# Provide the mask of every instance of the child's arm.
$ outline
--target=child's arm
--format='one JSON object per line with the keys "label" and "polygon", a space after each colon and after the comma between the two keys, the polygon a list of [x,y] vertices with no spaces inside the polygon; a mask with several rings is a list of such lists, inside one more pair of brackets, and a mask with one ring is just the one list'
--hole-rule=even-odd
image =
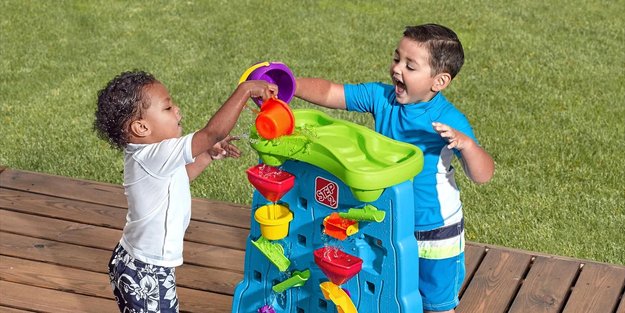
{"label": "child's arm", "polygon": [[474,182],[480,184],[490,181],[494,173],[494,162],[491,156],[471,138],[445,124],[435,122],[431,124],[437,133],[438,133],[450,143],[446,146],[450,149],[455,148],[460,151],[463,168],[468,177]]}
{"label": "child's arm", "polygon": [[200,175],[212,161],[222,159],[227,157],[238,158],[240,157],[241,153],[239,149],[231,143],[231,141],[240,139],[236,137],[227,136],[224,140],[220,141],[207,151],[195,157],[195,162],[186,165],[187,173],[189,177],[189,181],[192,181]]}
{"label": "child's arm", "polygon": [[325,107],[335,109],[346,109],[346,106],[344,92],[344,88],[342,84],[338,84],[324,79],[316,78],[296,78],[296,89],[295,96],[309,102]]}
{"label": "child's arm", "polygon": [[188,177],[189,177],[189,181],[192,181],[199,176],[202,172],[213,160],[210,154],[206,151],[195,157],[195,161],[186,165],[186,169]]}
{"label": "child's arm", "polygon": [[271,84],[261,80],[255,81],[246,81],[238,85],[238,87],[226,101],[209,120],[205,127],[195,133],[192,139],[192,154],[195,157],[205,152],[224,139],[234,127],[243,108],[250,97],[261,97],[265,100],[278,93],[278,88],[275,84]]}

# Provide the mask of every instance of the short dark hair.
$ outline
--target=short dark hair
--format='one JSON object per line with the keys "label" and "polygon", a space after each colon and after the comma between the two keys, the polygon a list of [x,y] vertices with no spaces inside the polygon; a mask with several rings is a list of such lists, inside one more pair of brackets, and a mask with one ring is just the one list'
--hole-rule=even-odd
{"label": "short dark hair", "polygon": [[142,71],[130,71],[121,73],[109,82],[103,89],[98,92],[97,107],[95,114],[94,129],[100,138],[107,141],[112,146],[120,150],[124,149],[128,143],[128,127],[133,118],[140,117],[142,112],[149,107],[149,103],[144,97],[144,87],[159,81],[152,74]]}
{"label": "short dark hair", "polygon": [[433,75],[445,72],[450,74],[453,79],[460,70],[464,62],[464,53],[463,48],[459,39],[455,32],[444,26],[436,24],[424,24],[416,26],[407,26],[403,34],[404,36],[424,45],[428,49],[430,56],[430,65],[433,70]]}

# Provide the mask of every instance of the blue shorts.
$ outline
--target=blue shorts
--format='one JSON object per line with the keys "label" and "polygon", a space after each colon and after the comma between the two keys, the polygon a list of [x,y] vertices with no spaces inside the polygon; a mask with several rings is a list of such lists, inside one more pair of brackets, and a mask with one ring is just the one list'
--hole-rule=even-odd
{"label": "blue shorts", "polygon": [[119,243],[114,250],[109,265],[109,276],[114,295],[116,299],[120,312],[158,312],[162,313],[169,312],[179,312],[179,305],[176,291],[175,272],[175,268],[163,267],[144,263],[135,259],[126,252]]}
{"label": "blue shorts", "polygon": [[419,287],[423,302],[424,310],[431,311],[445,311],[453,309],[458,305],[459,301],[458,295],[465,276],[464,233],[464,219],[457,223],[430,231],[414,232],[419,246]]}

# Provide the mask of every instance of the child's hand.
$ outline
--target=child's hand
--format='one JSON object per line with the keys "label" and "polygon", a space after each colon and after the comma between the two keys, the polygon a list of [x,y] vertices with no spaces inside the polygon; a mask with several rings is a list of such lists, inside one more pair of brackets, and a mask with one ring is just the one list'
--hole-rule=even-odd
{"label": "child's hand", "polygon": [[475,142],[472,139],[461,132],[458,131],[445,124],[437,122],[432,123],[433,128],[442,138],[446,139],[449,143],[447,146],[448,149],[452,149],[455,148],[460,151],[464,149]]}
{"label": "child's hand", "polygon": [[278,86],[274,84],[269,83],[263,80],[250,80],[252,81],[247,81],[243,83],[249,92],[250,98],[262,98],[263,101],[268,99],[278,94]]}
{"label": "child's hand", "polygon": [[214,145],[208,152],[213,160],[217,160],[229,157],[235,158],[239,158],[241,154],[239,149],[234,145],[230,142],[235,140],[239,140],[239,137],[227,136],[226,138],[219,142]]}

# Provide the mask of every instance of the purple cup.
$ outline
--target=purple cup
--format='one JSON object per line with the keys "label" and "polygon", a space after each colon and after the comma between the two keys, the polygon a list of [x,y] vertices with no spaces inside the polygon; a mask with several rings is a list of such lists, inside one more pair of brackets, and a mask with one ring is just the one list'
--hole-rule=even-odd
{"label": "purple cup", "polygon": [[[272,62],[267,66],[263,66],[258,68],[251,72],[247,79],[248,80],[263,80],[277,85],[279,90],[278,93],[277,98],[287,103],[289,103],[293,97],[295,92],[296,86],[295,78],[288,66],[280,62]],[[262,103],[262,99],[252,99],[259,107]]]}
{"label": "purple cup", "polygon": [[274,308],[270,305],[265,305],[258,309],[258,313],[275,313],[275,312]]}
{"label": "purple cup", "polygon": [[343,288],[341,288],[348,296],[349,297],[351,298],[351,294],[347,289]]}

